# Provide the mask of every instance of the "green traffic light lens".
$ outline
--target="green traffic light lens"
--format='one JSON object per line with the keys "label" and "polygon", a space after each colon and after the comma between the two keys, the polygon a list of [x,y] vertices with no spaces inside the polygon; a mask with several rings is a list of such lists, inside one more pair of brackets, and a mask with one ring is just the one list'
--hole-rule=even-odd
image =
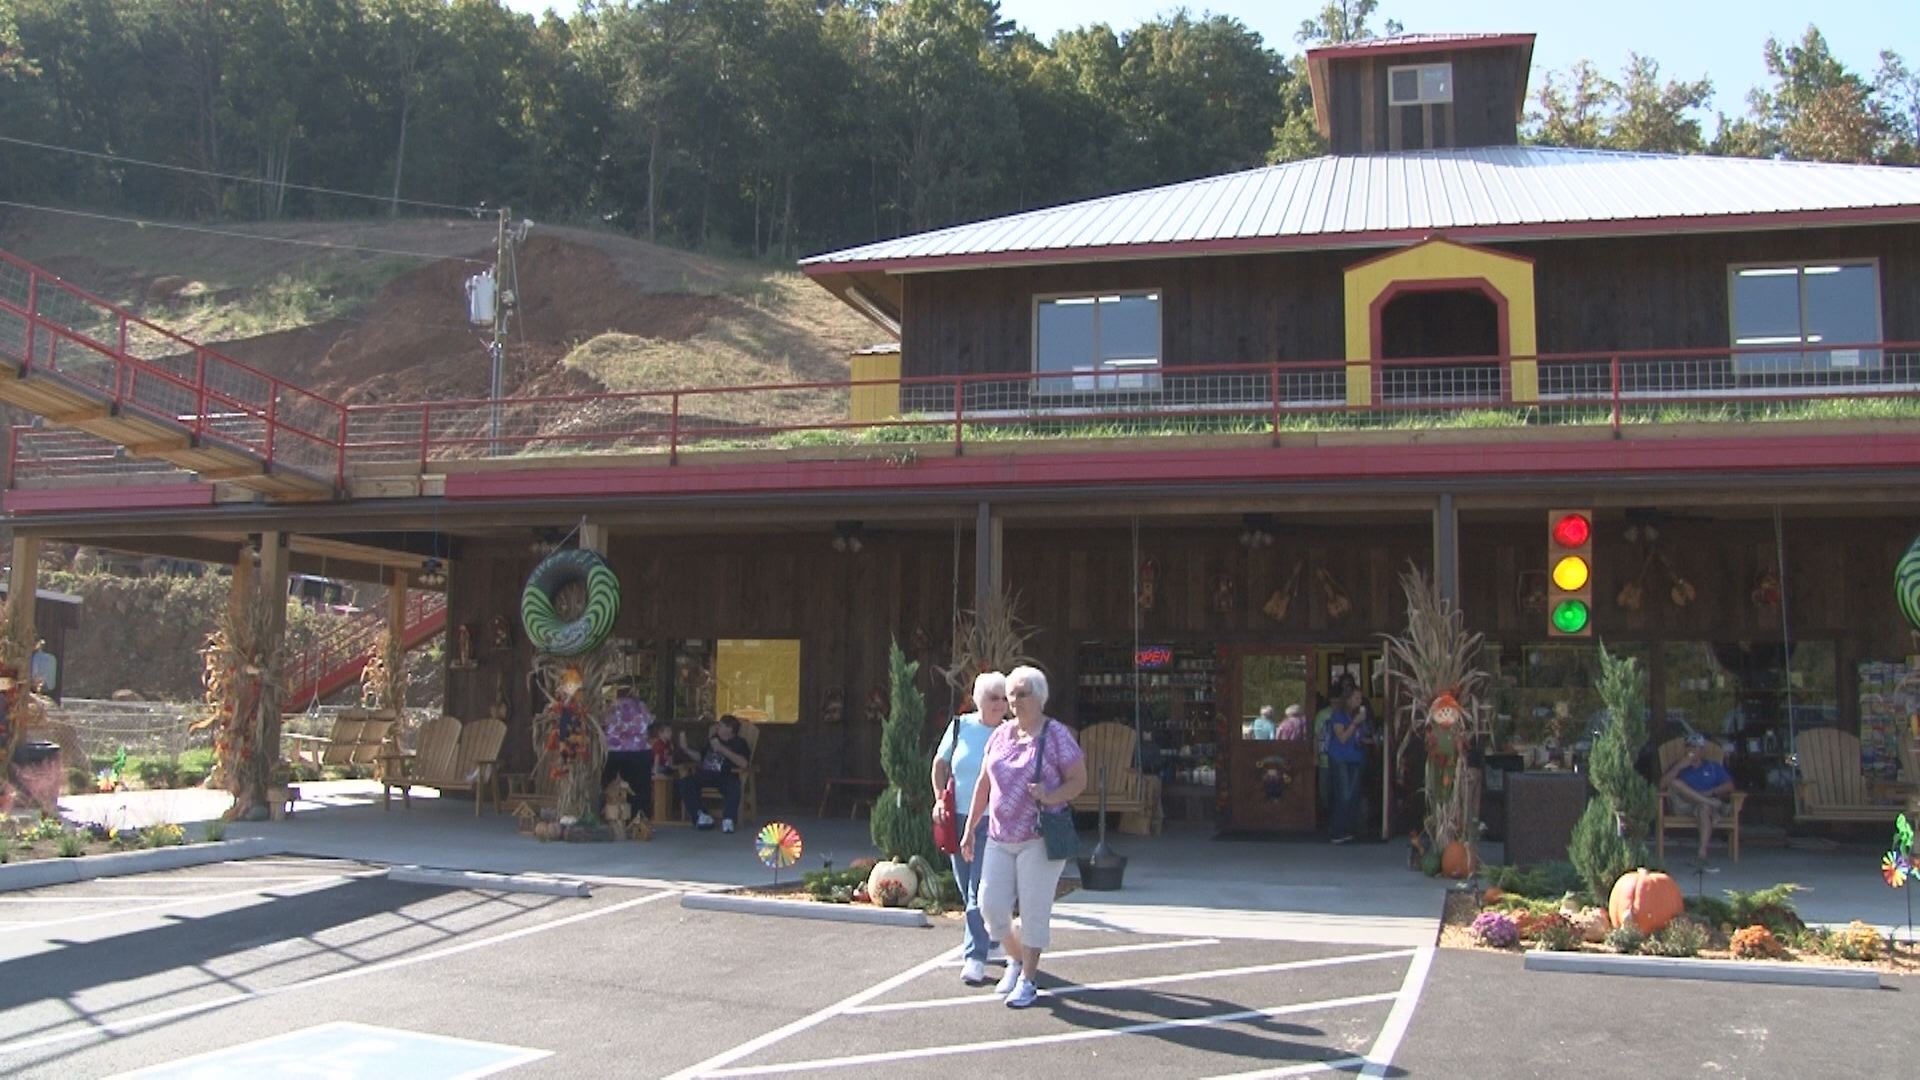
{"label": "green traffic light lens", "polygon": [[1559,602],[1554,608],[1551,615],[1552,623],[1557,630],[1563,633],[1579,633],[1587,627],[1590,617],[1590,613],[1587,604],[1579,600],[1570,599]]}

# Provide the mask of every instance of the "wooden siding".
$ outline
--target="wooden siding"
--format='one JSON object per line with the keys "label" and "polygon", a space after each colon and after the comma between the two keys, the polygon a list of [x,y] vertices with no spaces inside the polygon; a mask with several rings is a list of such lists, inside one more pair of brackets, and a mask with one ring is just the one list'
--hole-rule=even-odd
{"label": "wooden siding", "polygon": [[[830,776],[879,777],[880,727],[864,715],[868,689],[885,685],[888,644],[897,638],[921,664],[920,685],[928,698],[927,739],[937,738],[951,698],[933,668],[944,660],[956,583],[951,532],[877,532],[857,557],[832,553],[824,531],[767,537],[615,538],[610,555],[624,585],[617,634],[638,639],[797,637],[802,641],[801,723],[765,727],[760,747],[762,799],[769,805],[812,807]],[[1238,527],[1210,522],[1142,527],[1141,554],[1158,565],[1157,602],[1141,619],[1141,639],[1180,645],[1377,645],[1378,635],[1405,625],[1399,574],[1409,563],[1429,567],[1429,525],[1412,517],[1389,523],[1305,525],[1280,522],[1272,546],[1249,552],[1237,543]],[[1640,612],[1621,610],[1614,597],[1645,553],[1625,540],[1623,518],[1603,512],[1596,531],[1595,624],[1603,642],[1780,641],[1780,609],[1755,606],[1750,591],[1775,550],[1770,520],[1714,520],[1710,511],[1662,523],[1661,550],[1699,592],[1694,604],[1678,608],[1652,587]],[[1790,520],[1786,524],[1786,597],[1794,638],[1836,642],[1843,716],[1850,724],[1858,709],[1849,683],[1856,660],[1904,656],[1912,647],[1890,590],[1891,567],[1920,526],[1920,516]],[[1134,608],[1132,543],[1123,522],[1071,529],[1007,529],[1005,581],[1021,595],[1021,614],[1037,628],[1028,650],[1051,678],[1054,715],[1084,721],[1074,701],[1080,644],[1131,642]],[[1523,610],[1517,587],[1522,573],[1545,571],[1544,509],[1538,520],[1516,516],[1462,524],[1462,604],[1470,627],[1505,645],[1545,641],[1545,614]],[[448,673],[448,710],[464,718],[484,715],[499,682],[511,699],[507,765],[518,772],[531,767],[528,647],[517,627],[512,650],[490,651],[476,632],[479,670]],[[512,616],[533,557],[522,547],[475,550],[462,560],[452,599],[452,621],[483,627],[498,612]],[[1302,567],[1287,620],[1274,622],[1261,609],[1272,592],[1285,586],[1296,564]],[[963,536],[957,584],[962,606],[971,602],[971,532]],[[1352,610],[1335,618],[1318,579],[1323,570],[1347,594]],[[822,702],[834,688],[845,696],[843,720],[823,723]],[[1215,602],[1223,584],[1231,605]]]}
{"label": "wooden siding", "polygon": [[[1344,355],[1342,271],[1377,251],[1312,251],[943,272],[903,277],[907,312],[902,342],[906,375],[1031,371],[1033,300],[1041,294],[1146,288],[1162,290],[1163,361],[1167,366],[1337,358]],[[1920,225],[1703,235],[1571,240],[1491,245],[1536,260],[1537,320],[1542,353],[1725,346],[1729,343],[1727,269],[1734,263],[1777,259],[1872,258],[1879,261],[1885,339],[1920,340]]]}
{"label": "wooden siding", "polygon": [[[1385,57],[1360,57],[1333,61],[1328,72],[1330,144],[1335,154],[1358,154],[1388,151],[1518,145],[1518,96],[1524,83],[1524,74],[1516,69],[1522,52],[1515,48],[1408,54]],[[1390,68],[1434,63],[1453,64],[1454,92],[1452,103],[1426,106],[1390,106],[1388,82]]]}

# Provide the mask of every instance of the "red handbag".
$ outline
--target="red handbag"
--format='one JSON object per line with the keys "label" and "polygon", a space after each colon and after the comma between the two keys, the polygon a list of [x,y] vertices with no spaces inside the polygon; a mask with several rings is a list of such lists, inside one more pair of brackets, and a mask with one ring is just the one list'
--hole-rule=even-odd
{"label": "red handbag", "polygon": [[937,796],[938,805],[946,810],[944,819],[936,813],[933,819],[932,826],[935,845],[941,853],[950,855],[959,854],[961,846],[961,820],[957,812],[955,784],[951,777]]}

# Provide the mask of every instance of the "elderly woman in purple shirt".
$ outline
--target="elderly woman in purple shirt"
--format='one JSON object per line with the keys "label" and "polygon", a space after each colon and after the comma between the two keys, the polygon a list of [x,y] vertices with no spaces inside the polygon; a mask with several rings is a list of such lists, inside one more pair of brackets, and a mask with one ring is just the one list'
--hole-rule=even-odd
{"label": "elderly woman in purple shirt", "polygon": [[[971,861],[983,826],[986,830],[980,906],[990,937],[1003,943],[1010,962],[996,989],[1010,1008],[1026,1008],[1034,1003],[1041,952],[1050,941],[1050,912],[1065,860],[1049,860],[1038,826],[1041,811],[1062,811],[1088,784],[1084,755],[1072,733],[1043,712],[1049,689],[1043,672],[1024,665],[1007,674],[1008,694],[1015,723],[1001,723],[987,742],[981,777],[975,788],[960,853]],[[1012,927],[1016,904],[1021,918],[1018,932]]]}

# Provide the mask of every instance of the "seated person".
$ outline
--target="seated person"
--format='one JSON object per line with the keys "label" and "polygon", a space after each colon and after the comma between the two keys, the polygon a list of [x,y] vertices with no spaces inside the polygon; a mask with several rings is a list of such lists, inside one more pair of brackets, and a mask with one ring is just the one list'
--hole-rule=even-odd
{"label": "seated person", "polygon": [[1687,736],[1687,751],[1662,777],[1661,784],[1669,801],[1669,812],[1679,815],[1693,814],[1698,820],[1699,839],[1696,863],[1705,865],[1708,858],[1708,847],[1715,813],[1726,807],[1722,797],[1733,792],[1735,786],[1731,776],[1722,763],[1704,756],[1705,738],[1697,733]]}
{"label": "seated person", "polygon": [[1283,741],[1300,741],[1306,739],[1308,731],[1304,712],[1300,705],[1294,704],[1286,707],[1284,718],[1276,730],[1277,738]]}
{"label": "seated person", "polygon": [[743,791],[739,771],[749,764],[751,748],[741,732],[741,721],[729,714],[722,716],[710,734],[697,768],[678,782],[682,805],[695,815],[694,824],[701,829],[711,829],[714,819],[700,806],[700,792],[703,787],[713,786],[722,793],[724,804],[722,832],[733,833]]}
{"label": "seated person", "polygon": [[1253,740],[1266,741],[1274,740],[1277,736],[1277,728],[1274,717],[1274,708],[1270,705],[1263,705],[1259,710],[1258,714],[1252,722],[1248,737]]}

